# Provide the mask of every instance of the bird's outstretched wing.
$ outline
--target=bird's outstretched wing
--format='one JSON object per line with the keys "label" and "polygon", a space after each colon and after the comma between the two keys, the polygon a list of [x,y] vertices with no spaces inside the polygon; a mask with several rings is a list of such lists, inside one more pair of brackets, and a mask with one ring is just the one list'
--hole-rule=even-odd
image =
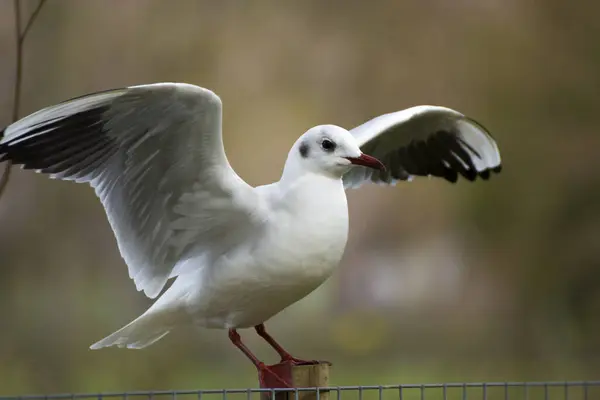
{"label": "bird's outstretched wing", "polygon": [[20,120],[7,127],[0,142],[0,161],[9,160],[25,169],[32,169],[58,179],[90,183],[101,201],[117,240],[118,247],[138,290],[142,290],[150,298],[156,297],[170,277],[176,276],[178,267],[192,251],[205,257],[216,257],[237,244],[246,233],[255,232],[261,226],[260,203],[254,190],[235,173],[225,155],[222,138],[222,106],[220,98],[209,90],[193,85],[174,83],[160,83],[104,91],[74,99],[43,109]]}
{"label": "bird's outstretched wing", "polygon": [[400,111],[379,116],[368,121],[350,130],[364,153],[375,157],[383,162],[388,170],[382,171],[361,167],[356,167],[343,176],[345,188],[357,187],[367,182],[386,184],[393,184],[400,180],[409,180],[416,176],[431,176],[440,177],[454,183],[460,175],[472,182],[478,177],[488,179],[491,173],[498,173],[501,169],[501,157],[496,142],[483,126],[462,114],[449,108],[434,106],[417,106]]}

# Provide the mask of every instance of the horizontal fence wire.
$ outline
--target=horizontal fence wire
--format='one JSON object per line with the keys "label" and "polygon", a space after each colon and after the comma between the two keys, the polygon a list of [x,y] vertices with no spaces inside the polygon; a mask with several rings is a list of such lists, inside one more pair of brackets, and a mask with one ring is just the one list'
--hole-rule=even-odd
{"label": "horizontal fence wire", "polygon": [[368,386],[337,386],[317,388],[271,389],[229,389],[207,390],[141,391],[124,392],[9,396],[0,396],[0,400],[73,400],[78,399],[117,400],[263,400],[267,399],[286,400],[456,400],[600,400],[600,381],[569,381],[565,382],[505,382],[426,384],[411,384]]}

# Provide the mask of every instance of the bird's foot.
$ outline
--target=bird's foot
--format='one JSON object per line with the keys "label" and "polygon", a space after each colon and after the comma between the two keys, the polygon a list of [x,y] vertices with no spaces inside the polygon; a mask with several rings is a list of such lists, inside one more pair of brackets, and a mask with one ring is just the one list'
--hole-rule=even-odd
{"label": "bird's foot", "polygon": [[314,365],[322,363],[320,362],[322,361],[314,360],[305,360],[297,358],[294,357],[289,354],[285,355],[281,358],[281,363],[290,363],[293,365]]}
{"label": "bird's foot", "polygon": [[268,366],[261,362],[257,366],[259,377],[259,383],[261,388],[292,388],[291,383],[287,382]]}
{"label": "bird's foot", "polygon": [[255,325],[255,329],[259,336],[261,336],[270,346],[274,348],[281,358],[280,364],[303,365],[310,365],[319,364],[320,362],[316,360],[309,361],[300,359],[294,357],[289,353],[271,336],[267,333],[264,324]]}

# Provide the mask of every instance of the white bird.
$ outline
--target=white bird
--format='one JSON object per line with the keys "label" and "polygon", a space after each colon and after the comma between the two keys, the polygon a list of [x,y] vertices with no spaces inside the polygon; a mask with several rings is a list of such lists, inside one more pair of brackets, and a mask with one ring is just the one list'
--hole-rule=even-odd
{"label": "white bird", "polygon": [[318,288],[338,266],[348,239],[348,213],[345,189],[369,182],[392,184],[419,176],[435,176],[455,183],[460,175],[470,181],[489,178],[491,172],[500,172],[501,160],[497,144],[483,126],[453,109],[434,106],[419,106],[379,116],[351,130],[328,124],[311,128],[297,139],[289,152],[280,181],[252,188],[230,167],[222,142],[222,104],[219,96],[207,89],[184,83],[156,83],[94,93],[42,109],[6,127],[0,145],[0,161],[8,161],[59,179],[90,183],[103,205],[121,254],[137,289],[156,299],[171,277],[175,281],[143,314],[119,330],[91,346],[92,350],[110,346],[142,348],[153,344],[174,329],[186,325],[229,330],[229,339],[251,359],[262,374],[269,369],[244,346],[236,329],[253,327],[279,354],[284,362],[304,362],[291,356],[265,331],[264,322]]}

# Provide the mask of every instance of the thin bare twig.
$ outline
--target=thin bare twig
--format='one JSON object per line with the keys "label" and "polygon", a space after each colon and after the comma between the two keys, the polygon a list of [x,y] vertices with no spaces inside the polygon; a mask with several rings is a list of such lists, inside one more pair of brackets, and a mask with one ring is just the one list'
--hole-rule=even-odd
{"label": "thin bare twig", "polygon": [[21,31],[21,13],[20,0],[14,0],[15,26],[16,55],[15,64],[16,62],[15,73],[15,78],[13,94],[13,108],[12,123],[18,119],[20,106],[20,98],[22,74],[22,49],[23,41]]}
{"label": "thin bare twig", "polygon": [[[16,57],[15,66],[15,79],[13,97],[13,104],[12,123],[19,119],[22,73],[22,63],[23,45],[29,31],[46,1],[47,0],[40,0],[37,6],[30,16],[23,30],[21,23],[21,4],[20,0],[14,0],[15,30]],[[1,197],[8,183],[12,166],[12,162],[8,160],[0,180],[0,197]]]}
{"label": "thin bare twig", "polygon": [[[20,34],[19,36],[19,40],[22,44],[26,37],[29,30],[33,24],[42,8],[46,0],[40,0],[36,8],[32,13],[24,29]],[[15,0],[15,2],[19,2],[19,0]],[[21,32],[20,28],[18,32]]]}

